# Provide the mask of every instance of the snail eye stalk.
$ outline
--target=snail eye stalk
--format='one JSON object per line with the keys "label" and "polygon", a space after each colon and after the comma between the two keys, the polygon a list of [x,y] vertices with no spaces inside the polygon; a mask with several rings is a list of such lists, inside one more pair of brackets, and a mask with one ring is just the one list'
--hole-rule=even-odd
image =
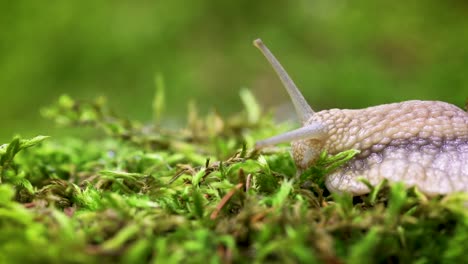
{"label": "snail eye stalk", "polygon": [[305,123],[314,113],[314,112],[301,93],[293,81],[285,70],[280,63],[268,48],[260,39],[256,39],[253,43],[263,54],[276,72],[287,91],[294,105],[297,114],[302,123]]}

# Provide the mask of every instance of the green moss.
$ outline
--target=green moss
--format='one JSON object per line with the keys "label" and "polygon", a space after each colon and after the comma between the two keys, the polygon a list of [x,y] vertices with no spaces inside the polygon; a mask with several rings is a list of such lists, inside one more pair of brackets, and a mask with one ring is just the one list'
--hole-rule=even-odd
{"label": "green moss", "polygon": [[[467,195],[456,194],[444,197],[427,198],[415,189],[406,190],[401,184],[375,186],[369,195],[353,198],[348,195],[329,195],[322,184],[325,175],[345,163],[358,152],[351,150],[332,156],[323,153],[317,165],[297,177],[294,164],[286,148],[276,148],[260,153],[251,149],[255,140],[281,132],[289,128],[274,126],[267,114],[262,114],[258,107],[250,107],[238,115],[225,119],[214,113],[202,118],[192,113],[186,128],[178,131],[164,130],[160,125],[148,126],[120,118],[109,110],[102,99],[92,102],[79,102],[63,96],[57,104],[43,111],[45,115],[61,124],[96,128],[96,135],[88,138],[55,138],[37,137],[29,140],[17,137],[8,144],[0,146],[0,263],[34,262],[39,263],[188,263],[251,262],[312,263],[429,262],[460,263],[467,258],[468,238]],[[164,103],[160,97],[155,104],[155,121],[159,120]],[[246,89],[242,93],[247,106],[256,103]]]}

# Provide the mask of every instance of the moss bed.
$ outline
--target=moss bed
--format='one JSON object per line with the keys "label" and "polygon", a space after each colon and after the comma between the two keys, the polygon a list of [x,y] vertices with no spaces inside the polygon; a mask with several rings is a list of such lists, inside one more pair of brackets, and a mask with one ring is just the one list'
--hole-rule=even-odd
{"label": "moss bed", "polygon": [[87,127],[97,132],[51,138],[40,136],[30,139],[15,137],[11,142],[0,146],[0,263],[313,263],[462,263],[468,259],[468,220],[466,207],[468,196],[464,194],[428,198],[414,188],[406,189],[401,184],[370,186],[372,193],[359,197],[330,194],[323,185],[323,178],[355,155],[357,151],[351,150],[332,156],[323,153],[317,165],[298,176],[287,145],[258,151],[253,150],[254,141],[292,129],[291,124],[275,125],[269,113],[263,113],[248,90],[243,90],[240,95],[246,109],[236,115],[224,118],[214,112],[202,117],[197,114],[195,105],[191,104],[185,129],[169,130],[158,124],[165,104],[160,91],[154,99],[155,121],[149,125],[122,118],[113,113],[102,98],[92,102],[80,102],[63,95],[56,104],[43,110],[43,115],[57,123],[79,131]]}

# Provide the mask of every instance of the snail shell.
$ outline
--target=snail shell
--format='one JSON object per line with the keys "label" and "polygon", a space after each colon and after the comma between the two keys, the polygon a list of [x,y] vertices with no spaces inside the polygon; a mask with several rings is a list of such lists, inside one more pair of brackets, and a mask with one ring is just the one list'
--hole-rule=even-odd
{"label": "snail shell", "polygon": [[325,182],[328,189],[333,192],[348,192],[354,195],[369,193],[368,187],[357,179],[364,176],[373,186],[385,179],[391,182],[402,182],[408,186],[416,186],[424,193],[431,196],[456,192],[468,192],[468,113],[452,104],[438,101],[425,101],[415,100],[369,107],[364,109],[333,109],[314,112],[276,58],[258,38],[254,43],[271,63],[287,90],[304,127],[258,142],[255,147],[259,148],[283,142],[292,142],[292,154],[299,171],[303,171],[314,164],[322,151],[333,154],[354,148],[361,152],[339,169],[327,176]]}

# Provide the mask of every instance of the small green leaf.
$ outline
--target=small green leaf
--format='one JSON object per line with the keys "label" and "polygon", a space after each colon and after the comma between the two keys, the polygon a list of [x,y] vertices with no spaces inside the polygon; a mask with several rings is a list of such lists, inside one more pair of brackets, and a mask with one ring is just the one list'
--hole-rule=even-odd
{"label": "small green leaf", "polygon": [[120,263],[147,263],[148,256],[150,252],[150,246],[151,248],[150,240],[137,240],[131,245],[129,247],[126,251],[122,257],[122,262]]}
{"label": "small green leaf", "polygon": [[194,186],[198,186],[202,177],[204,176],[205,172],[205,168],[203,168],[199,170],[192,178],[192,185]]}
{"label": "small green leaf", "polygon": [[71,108],[75,105],[75,101],[69,96],[65,94],[61,96],[60,95],[58,102],[59,106],[64,108],[67,109]]}
{"label": "small green leaf", "polygon": [[105,171],[100,171],[100,174],[106,176],[108,176],[114,178],[118,178],[129,179],[134,180],[139,177],[143,177],[146,175],[139,173],[131,173],[119,171],[115,171],[103,170]]}
{"label": "small green leaf", "polygon": [[21,149],[22,149],[26,148],[31,147],[40,143],[46,139],[50,137],[48,136],[44,136],[40,135],[30,139],[25,139],[21,140]]}
{"label": "small green leaf", "polygon": [[281,185],[279,190],[272,198],[272,206],[278,208],[282,206],[285,202],[287,198],[291,192],[293,188],[293,181],[291,180],[292,181],[285,180]]}
{"label": "small green leaf", "polygon": [[122,247],[125,242],[130,240],[131,239],[136,236],[136,234],[142,229],[139,225],[135,223],[131,223],[122,229],[113,237],[102,244],[102,248],[106,250],[114,250],[119,248]]}
{"label": "small green leaf", "polygon": [[0,166],[4,167],[8,165],[13,159],[16,154],[21,150],[20,147],[20,137],[15,137],[8,145],[4,155],[0,158]]}
{"label": "small green leaf", "polygon": [[153,114],[154,122],[157,126],[160,123],[162,114],[163,114],[165,107],[165,85],[164,80],[162,74],[157,74],[155,77],[155,85],[156,89],[154,97],[152,106],[153,108]]}
{"label": "small green leaf", "polygon": [[370,190],[369,194],[366,199],[365,199],[367,203],[371,205],[375,205],[379,193],[388,182],[386,179],[382,180],[380,183],[375,186],[372,185],[367,179],[363,177],[359,177],[358,180],[359,181],[366,185],[369,189]]}
{"label": "small green leaf", "polygon": [[9,185],[5,184],[1,184],[3,185],[0,185],[0,206],[4,207],[7,204],[11,203],[13,198],[15,194],[15,191],[13,187]]}
{"label": "small green leaf", "polygon": [[0,154],[0,166],[4,167],[8,165],[8,163],[12,162],[12,161],[16,154],[20,152],[21,150],[35,145],[39,143],[48,138],[48,136],[38,136],[34,138],[30,139],[22,139],[18,136],[16,136],[6,147],[6,149],[5,149],[5,145],[2,145],[2,149],[4,149]]}
{"label": "small green leaf", "polygon": [[260,118],[260,114],[261,112],[260,107],[254,96],[250,90],[246,88],[242,88],[240,92],[240,96],[246,110],[249,123],[253,123],[251,124],[257,123]]}
{"label": "small green leaf", "polygon": [[399,217],[401,209],[406,202],[407,200],[407,195],[406,188],[403,183],[399,182],[398,182],[391,186],[391,190],[388,204],[387,219],[387,224],[391,224],[395,223],[395,220]]}
{"label": "small green leaf", "polygon": [[347,260],[348,263],[356,264],[365,263],[372,263],[374,258],[373,255],[374,251],[378,244],[379,238],[379,233],[377,228],[371,228],[363,238],[350,248],[350,255]]}
{"label": "small green leaf", "polygon": [[203,200],[204,200],[202,195],[197,189],[193,189],[192,196],[193,203],[193,207],[194,215],[198,218],[203,218],[204,213],[204,209]]}
{"label": "small green leaf", "polygon": [[353,198],[351,194],[349,193],[332,193],[333,198],[336,203],[335,204],[337,211],[341,216],[342,218],[347,219],[351,216],[353,215]]}

